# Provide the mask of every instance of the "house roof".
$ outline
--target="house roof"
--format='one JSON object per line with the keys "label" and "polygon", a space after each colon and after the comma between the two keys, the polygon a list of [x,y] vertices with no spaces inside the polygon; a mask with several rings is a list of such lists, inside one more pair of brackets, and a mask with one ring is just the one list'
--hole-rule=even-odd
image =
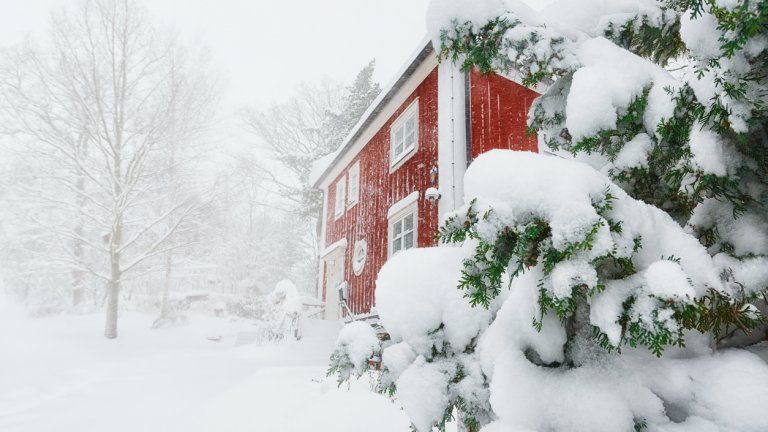
{"label": "house roof", "polygon": [[370,105],[336,151],[320,159],[314,163],[309,179],[314,187],[318,187],[332,171],[334,166],[348,153],[355,143],[409,79],[417,69],[434,51],[430,38],[425,38],[411,55],[391,82],[383,88],[380,94]]}

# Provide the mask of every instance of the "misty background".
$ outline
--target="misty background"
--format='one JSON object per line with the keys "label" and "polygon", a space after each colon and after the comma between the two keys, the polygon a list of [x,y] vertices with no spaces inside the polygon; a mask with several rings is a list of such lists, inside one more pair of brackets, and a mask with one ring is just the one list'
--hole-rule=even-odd
{"label": "misty background", "polygon": [[117,337],[117,310],[158,311],[157,327],[174,323],[191,301],[204,299],[206,311],[256,318],[259,301],[281,280],[290,279],[303,296],[315,296],[318,252],[317,220],[323,198],[309,187],[307,177],[313,161],[334,150],[377,94],[382,77],[393,75],[402,59],[423,38],[425,1],[381,5],[350,1],[290,3],[274,2],[139,1],[126,2],[40,0],[8,4],[0,21],[2,67],[0,79],[0,277],[7,296],[23,304],[32,317],[107,310],[106,336]]}

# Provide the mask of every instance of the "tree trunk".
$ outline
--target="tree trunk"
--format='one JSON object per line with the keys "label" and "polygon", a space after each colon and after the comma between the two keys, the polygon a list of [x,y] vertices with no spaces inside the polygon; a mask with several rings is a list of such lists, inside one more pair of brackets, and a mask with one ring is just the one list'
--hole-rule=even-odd
{"label": "tree trunk", "polygon": [[566,324],[567,341],[565,348],[565,364],[578,367],[602,352],[595,343],[592,337],[592,326],[589,318],[590,314],[590,306],[585,300],[577,298],[575,312],[568,320]]}
{"label": "tree trunk", "polygon": [[[71,287],[72,293],[72,306],[75,307],[79,305],[83,300],[84,288],[84,271],[77,269],[71,272],[72,283]],[[73,255],[78,263],[84,261],[84,250],[82,242],[80,239],[83,235],[84,231],[84,225],[82,219],[79,217],[74,230],[75,238],[73,248]],[[78,180],[78,186],[81,184]]]}
{"label": "tree trunk", "polygon": [[77,274],[74,276],[75,280],[73,280],[72,293],[72,306],[77,307],[83,300],[83,292],[82,283],[78,276],[82,272],[73,272]]}
{"label": "tree trunk", "polygon": [[117,263],[113,262],[111,268],[112,268],[107,291],[106,323],[105,326],[105,337],[109,339],[116,339],[118,334],[117,329],[118,312],[120,288],[120,273]]}
{"label": "tree trunk", "polygon": [[[87,211],[86,207],[87,203],[85,196],[85,176],[81,168],[76,167],[76,181],[75,185],[77,194],[75,198],[77,203],[77,219],[75,223],[74,234],[73,255],[77,263],[84,262],[84,249],[82,240],[84,233],[85,224],[81,213]],[[72,270],[72,306],[76,307],[83,301],[84,291],[84,282],[85,276],[83,270]],[[77,159],[82,159],[86,153],[86,141],[85,134],[81,133],[76,150]]]}
{"label": "tree trunk", "polygon": [[108,284],[107,293],[106,321],[105,328],[105,337],[109,339],[115,339],[118,335],[117,325],[120,290],[121,283],[120,254],[119,250],[122,240],[122,220],[118,219],[114,226],[112,235],[110,239],[110,279]]}
{"label": "tree trunk", "polygon": [[169,316],[168,304],[171,281],[172,269],[172,252],[168,251],[166,258],[165,269],[164,285],[164,289],[162,298],[160,319],[167,319]]}

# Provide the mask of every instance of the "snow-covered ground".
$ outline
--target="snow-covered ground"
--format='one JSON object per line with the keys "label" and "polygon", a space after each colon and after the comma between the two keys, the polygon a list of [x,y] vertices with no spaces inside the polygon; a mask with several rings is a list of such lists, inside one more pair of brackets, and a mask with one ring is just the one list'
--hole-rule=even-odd
{"label": "snow-covered ground", "polygon": [[[397,405],[370,390],[365,380],[338,389],[334,380],[324,376],[339,327],[337,323],[311,321],[305,327],[305,336],[301,341],[275,346],[235,345],[236,333],[254,330],[248,323],[205,317],[192,317],[188,325],[151,331],[152,316],[135,313],[122,313],[120,323],[120,338],[109,341],[100,335],[104,315],[66,316],[29,320],[17,310],[0,305],[0,431],[4,432],[173,431],[197,432],[260,431],[296,432],[301,431],[407,431],[409,422]],[[220,342],[209,341],[208,336],[223,336]]]}

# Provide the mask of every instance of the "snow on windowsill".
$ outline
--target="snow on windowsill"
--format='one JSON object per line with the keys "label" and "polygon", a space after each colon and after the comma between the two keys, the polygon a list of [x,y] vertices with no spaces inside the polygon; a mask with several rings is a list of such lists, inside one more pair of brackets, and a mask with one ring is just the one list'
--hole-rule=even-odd
{"label": "snow on windowsill", "polygon": [[420,195],[419,191],[414,191],[406,197],[397,202],[390,207],[387,213],[387,218],[390,219],[394,216],[402,211],[409,206],[418,201]]}
{"label": "snow on windowsill", "polygon": [[347,245],[347,238],[343,238],[338,241],[330,245],[323,250],[320,256],[324,257],[328,255],[338,249],[346,249]]}

